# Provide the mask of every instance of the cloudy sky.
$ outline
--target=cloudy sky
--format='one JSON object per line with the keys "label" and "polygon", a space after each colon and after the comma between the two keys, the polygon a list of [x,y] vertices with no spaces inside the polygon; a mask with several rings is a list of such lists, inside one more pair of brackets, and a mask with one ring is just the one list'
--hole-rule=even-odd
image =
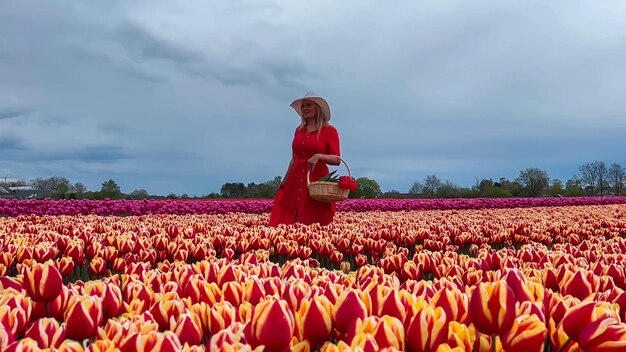
{"label": "cloudy sky", "polygon": [[224,182],[264,182],[284,173],[291,155],[290,144],[299,118],[288,104],[311,89],[326,97],[332,107],[332,122],[340,132],[342,154],[356,176],[377,179],[383,191],[395,189],[404,192],[430,174],[468,188],[479,179],[515,178],[521,170],[532,167],[546,170],[551,177],[565,181],[577,174],[579,165],[597,160],[626,165],[626,4],[622,1],[370,1],[366,0],[274,1],[56,1],[4,0],[0,2],[0,176],[28,180],[37,177],[62,176],[96,190],[111,177],[127,193],[142,187],[152,194],[177,194],[202,195],[219,191]]}

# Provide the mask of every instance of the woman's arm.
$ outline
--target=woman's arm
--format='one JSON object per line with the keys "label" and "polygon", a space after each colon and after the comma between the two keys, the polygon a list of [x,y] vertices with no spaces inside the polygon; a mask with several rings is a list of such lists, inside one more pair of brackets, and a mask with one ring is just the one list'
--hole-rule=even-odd
{"label": "woman's arm", "polygon": [[317,153],[319,154],[314,154],[308,161],[308,165],[310,169],[313,169],[316,163],[320,161],[325,163],[329,165],[340,165],[341,161],[339,157],[339,156],[331,154],[323,154]]}

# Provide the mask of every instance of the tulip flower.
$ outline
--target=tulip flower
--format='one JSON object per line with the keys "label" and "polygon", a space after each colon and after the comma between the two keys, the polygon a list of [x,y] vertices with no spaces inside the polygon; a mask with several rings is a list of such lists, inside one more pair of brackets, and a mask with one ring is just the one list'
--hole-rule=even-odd
{"label": "tulip flower", "polygon": [[[447,344],[452,348],[460,348],[464,351],[471,351],[473,345],[472,341],[472,337],[469,328],[465,324],[459,323],[455,321],[450,321],[448,328],[448,333]],[[410,337],[407,333],[407,339]]]}
{"label": "tulip flower", "polygon": [[268,298],[257,305],[254,309],[250,322],[246,325],[245,332],[247,342],[256,348],[257,346],[264,345],[266,351],[270,352],[277,351],[284,351],[289,349],[290,341],[294,335],[295,325],[293,314],[285,301],[273,298]]}
{"label": "tulip flower", "polygon": [[181,351],[183,347],[176,334],[172,331],[160,332],[151,331],[144,335],[138,335],[135,345],[133,350],[140,351],[151,351],[174,352]]}
{"label": "tulip flower", "polygon": [[0,326],[4,329],[9,333],[7,338],[12,337],[18,336],[24,331],[27,326],[27,323],[30,317],[30,306],[27,312],[19,307],[13,308],[7,305],[0,305]]}
{"label": "tulip flower", "polygon": [[86,283],[82,289],[82,292],[87,295],[99,297],[102,301],[103,313],[104,320],[107,320],[118,315],[121,309],[123,300],[122,299],[122,293],[120,288],[112,282],[105,283],[102,281],[91,281]]}
{"label": "tulip flower", "polygon": [[29,267],[25,267],[23,273],[23,282],[24,288],[29,296],[35,301],[40,302],[48,302],[54,300],[61,292],[63,284],[62,277],[58,269],[54,265],[52,261],[44,263],[36,263]]}
{"label": "tulip flower", "polygon": [[208,313],[208,322],[209,332],[216,333],[226,328],[232,324],[236,320],[237,314],[235,307],[228,301],[219,302],[214,305],[210,309]]}
{"label": "tulip flower", "polygon": [[462,323],[468,319],[468,313],[469,299],[467,295],[459,290],[453,290],[445,288],[442,288],[436,292],[432,298],[431,303],[434,307],[441,307],[444,311],[446,316],[449,321],[456,321]]}
{"label": "tulip flower", "polygon": [[203,337],[202,323],[199,317],[192,313],[183,313],[175,317],[171,317],[170,324],[170,330],[176,334],[181,344],[199,345]]}
{"label": "tulip flower", "polygon": [[65,330],[65,326],[60,324],[55,318],[41,318],[32,324],[26,332],[24,336],[35,340],[40,348],[58,348],[65,339],[66,335]]}
{"label": "tulip flower", "polygon": [[333,326],[337,329],[340,334],[344,334],[347,332],[350,325],[355,319],[364,319],[368,314],[370,303],[369,297],[367,294],[363,294],[359,291],[351,290],[346,290],[340,295],[335,304],[333,310]]}
{"label": "tulip flower", "polygon": [[622,351],[626,350],[626,324],[620,323],[616,320],[612,318],[608,318],[603,320],[599,320],[595,322],[583,331],[579,337],[578,344],[583,351]]}
{"label": "tulip flower", "polygon": [[72,240],[68,243],[64,253],[64,257],[70,257],[73,259],[74,263],[80,265],[84,265],[85,263],[84,246],[84,242],[81,240]]}
{"label": "tulip flower", "polygon": [[548,332],[545,324],[535,315],[521,315],[516,318],[510,331],[501,336],[502,345],[505,351],[543,351],[545,341]]}
{"label": "tulip flower", "polygon": [[70,257],[64,257],[57,259],[55,262],[57,268],[62,276],[63,277],[68,277],[71,275],[74,270],[75,266],[73,259]]}
{"label": "tulip flower", "polygon": [[379,316],[383,316],[387,315],[398,319],[403,322],[407,315],[407,311],[400,297],[400,291],[394,290],[393,289],[388,291],[387,295],[379,303]]}
{"label": "tulip flower", "polygon": [[313,349],[316,349],[320,346],[330,337],[332,330],[332,305],[328,299],[324,296],[313,296],[311,300],[307,300],[303,301],[299,311],[296,315],[296,320],[300,338],[308,341]]}
{"label": "tulip flower", "polygon": [[253,277],[244,283],[244,300],[254,305],[258,304],[263,297],[265,297],[265,290],[262,284],[257,277]]}
{"label": "tulip flower", "polygon": [[281,298],[286,301],[289,305],[290,309],[295,312],[299,309],[302,301],[307,300],[311,297],[312,291],[310,286],[304,282],[300,281],[296,281],[291,284],[286,286]]}
{"label": "tulip flower", "polygon": [[439,345],[446,342],[448,338],[448,329],[449,321],[446,316],[445,312],[442,307],[433,308],[430,306],[424,306],[413,316],[406,329],[406,334],[407,346],[413,351],[425,352],[433,350]]}
{"label": "tulip flower", "polygon": [[619,315],[617,311],[617,305],[614,306],[607,302],[598,302],[588,301],[572,307],[566,312],[561,321],[559,328],[562,328],[563,332],[567,335],[568,339],[564,342],[559,339],[556,342],[554,337],[552,341],[561,344],[562,348],[569,345],[571,340],[579,343],[593,344],[592,339],[601,335],[609,325],[612,325],[619,321]]}
{"label": "tulip flower", "polygon": [[89,351],[92,352],[119,352],[120,350],[112,340],[95,340],[94,342],[89,345]]}
{"label": "tulip flower", "polygon": [[383,316],[379,321],[373,333],[374,338],[378,347],[383,348],[390,347],[399,350],[404,350],[405,340],[405,331],[402,322],[397,318],[389,316]]}
{"label": "tulip flower", "polygon": [[190,298],[193,303],[205,302],[211,306],[220,301],[222,296],[222,291],[214,281],[210,283],[201,279],[197,277],[192,277],[184,287],[184,296]]}
{"label": "tulip flower", "polygon": [[499,281],[491,283],[482,283],[477,286],[472,293],[469,304],[469,315],[471,320],[478,330],[483,333],[491,336],[502,335],[507,332],[513,325],[516,313],[515,306],[515,300],[513,292],[503,281]]}
{"label": "tulip flower", "polygon": [[97,277],[102,276],[106,273],[107,269],[105,260],[101,257],[93,257],[89,263],[88,268],[90,274]]}
{"label": "tulip flower", "polygon": [[103,320],[103,314],[102,301],[99,297],[85,296],[72,296],[68,304],[68,308],[64,315],[66,326],[66,336],[71,339],[77,340],[81,340],[93,337],[96,335],[98,327],[99,327]]}
{"label": "tulip flower", "polygon": [[366,333],[360,332],[362,333],[357,334],[352,341],[351,346],[351,350],[355,351],[372,352],[377,352],[381,350],[377,343],[375,338],[372,334]]}
{"label": "tulip flower", "polygon": [[223,300],[230,302],[233,306],[237,306],[243,301],[244,293],[244,288],[242,284],[238,282],[234,281],[230,281],[225,283],[222,287],[222,296]]}
{"label": "tulip flower", "polygon": [[164,294],[149,308],[149,311],[154,318],[155,322],[158,323],[160,330],[164,331],[168,329],[170,325],[170,320],[172,317],[176,317],[183,313],[185,309],[184,302],[180,300],[177,294],[172,292]]}
{"label": "tulip flower", "polygon": [[2,351],[5,352],[37,352],[41,351],[41,350],[36,341],[31,338],[27,337],[16,341],[9,345],[4,347]]}

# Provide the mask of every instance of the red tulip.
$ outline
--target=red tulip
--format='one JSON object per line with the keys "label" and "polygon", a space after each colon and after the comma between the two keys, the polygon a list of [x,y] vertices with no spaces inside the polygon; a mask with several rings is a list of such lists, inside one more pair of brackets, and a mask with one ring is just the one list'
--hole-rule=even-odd
{"label": "red tulip", "polygon": [[243,300],[244,292],[244,288],[240,282],[230,281],[225,283],[222,287],[222,296],[223,300],[230,302],[234,306],[238,306]]}
{"label": "red tulip", "polygon": [[339,297],[334,305],[333,314],[333,325],[341,334],[345,334],[347,332],[350,325],[355,319],[364,319],[368,314],[370,303],[369,296],[358,291],[354,290],[345,290]]}
{"label": "red tulip", "polygon": [[65,326],[60,324],[55,318],[41,318],[32,324],[30,328],[26,332],[24,336],[35,340],[40,348],[50,348],[57,349],[65,339],[66,335],[65,330]]}
{"label": "red tulip", "polygon": [[61,292],[63,284],[62,278],[60,272],[54,265],[52,261],[44,263],[36,263],[29,267],[25,267],[23,273],[23,282],[24,288],[29,296],[35,301],[40,302],[48,302],[54,300]]}
{"label": "red tulip", "polygon": [[448,321],[456,321],[464,324],[468,318],[469,298],[466,294],[459,290],[444,288],[442,288],[434,294],[430,303],[435,307],[441,307],[444,311]]}
{"label": "red tulip", "polygon": [[461,351],[472,351],[472,344],[470,331],[466,325],[455,321],[451,321],[448,326],[448,336],[447,343],[452,349],[457,348]]}
{"label": "red tulip", "polygon": [[199,278],[194,276],[189,279],[188,283],[184,287],[184,296],[185,296],[191,299],[192,303],[205,302],[211,306],[220,301],[222,296],[221,290],[215,282],[210,283]]}
{"label": "red tulip", "polygon": [[589,336],[590,334],[595,333],[594,330],[606,328],[603,324],[597,325],[606,319],[612,319],[619,322],[619,315],[608,302],[597,302],[589,301],[570,308],[565,314],[561,322],[564,331],[570,339],[577,342],[581,340],[581,335]]}
{"label": "red tulip", "polygon": [[236,321],[237,313],[235,308],[232,304],[227,301],[223,302],[219,302],[214,305],[210,309],[208,322],[209,332],[216,333],[226,328]]}
{"label": "red tulip", "polygon": [[98,328],[102,322],[103,316],[102,302],[100,298],[88,296],[72,296],[68,304],[68,308],[64,315],[66,326],[66,334],[68,338],[76,340],[81,340],[93,337],[95,336]]}
{"label": "red tulip", "polygon": [[175,317],[171,317],[170,326],[170,330],[176,334],[181,344],[199,345],[203,337],[202,324],[200,319],[197,315],[188,313],[183,313]]}
{"label": "red tulip", "polygon": [[328,299],[324,296],[313,296],[311,300],[306,300],[302,302],[300,309],[296,315],[296,318],[300,339],[308,340],[312,348],[316,349],[329,339],[332,329],[332,305]]}
{"label": "red tulip", "polygon": [[448,338],[448,329],[449,321],[444,311],[441,307],[433,308],[429,305],[425,305],[413,316],[406,329],[406,336],[407,346],[412,351],[418,351],[422,352],[434,350],[439,345],[446,342]]}
{"label": "red tulip", "polygon": [[144,335],[139,335],[136,340],[134,348],[132,350],[140,352],[156,351],[169,352],[176,352],[181,351],[183,347],[176,334],[171,331],[159,332],[151,331]]}
{"label": "red tulip", "polygon": [[611,318],[597,321],[584,330],[579,337],[578,343],[582,351],[596,351],[600,352],[609,351],[613,351],[617,352],[626,350],[626,324],[616,322],[618,321]]}
{"label": "red tulip", "polygon": [[547,334],[547,329],[545,324],[535,315],[522,315],[517,317],[510,331],[501,336],[502,345],[505,351],[542,351],[543,349]]}
{"label": "red tulip", "polygon": [[74,270],[75,267],[73,259],[70,257],[63,257],[58,259],[55,263],[60,273],[63,277],[67,277],[71,275]]}
{"label": "red tulip", "polygon": [[598,284],[597,277],[590,272],[586,273],[578,269],[576,272],[567,271],[560,282],[560,293],[565,296],[567,295],[571,295],[582,300],[588,297],[592,294],[598,291]]}
{"label": "red tulip", "polygon": [[481,283],[473,291],[470,299],[469,314],[471,320],[479,331],[488,335],[501,335],[509,331],[513,324],[516,313],[515,306],[515,299],[512,290],[502,281],[490,283]]}
{"label": "red tulip", "polygon": [[83,286],[82,291],[86,295],[99,297],[102,301],[103,313],[104,320],[108,320],[109,318],[116,317],[121,311],[123,301],[121,289],[111,281],[106,283],[100,280],[101,281],[92,281],[88,282]]}
{"label": "red tulip", "polygon": [[244,295],[243,299],[249,302],[254,305],[258,304],[266,295],[265,290],[262,284],[257,277],[252,277],[244,283]]}
{"label": "red tulip", "polygon": [[290,341],[294,335],[295,325],[293,314],[284,300],[279,300],[275,298],[269,298],[259,303],[255,308],[250,321],[246,326],[246,340],[254,347],[264,345],[267,352],[280,351],[285,351],[289,349]]}
{"label": "red tulip", "polygon": [[177,317],[185,311],[184,301],[180,300],[177,294],[172,292],[170,292],[162,295],[149,309],[150,312],[159,326],[160,330],[164,331],[168,329],[170,325],[170,319],[173,317]]}
{"label": "red tulip", "polygon": [[94,276],[102,276],[106,273],[107,269],[105,260],[101,257],[95,257],[89,262],[88,269],[90,274]]}
{"label": "red tulip", "polygon": [[64,256],[71,257],[76,264],[80,265],[84,265],[85,263],[84,246],[84,242],[81,240],[72,240],[68,243],[64,252]]}
{"label": "red tulip", "polygon": [[36,341],[31,338],[25,338],[18,340],[9,345],[4,347],[2,351],[5,352],[40,352],[41,350],[38,345]]}

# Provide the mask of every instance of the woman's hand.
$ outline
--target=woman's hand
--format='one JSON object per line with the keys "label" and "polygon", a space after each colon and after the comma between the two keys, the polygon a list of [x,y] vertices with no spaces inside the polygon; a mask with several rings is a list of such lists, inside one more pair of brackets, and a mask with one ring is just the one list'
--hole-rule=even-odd
{"label": "woman's hand", "polygon": [[310,170],[314,170],[313,169],[317,163],[320,159],[320,154],[314,154],[308,161],[307,163]]}

